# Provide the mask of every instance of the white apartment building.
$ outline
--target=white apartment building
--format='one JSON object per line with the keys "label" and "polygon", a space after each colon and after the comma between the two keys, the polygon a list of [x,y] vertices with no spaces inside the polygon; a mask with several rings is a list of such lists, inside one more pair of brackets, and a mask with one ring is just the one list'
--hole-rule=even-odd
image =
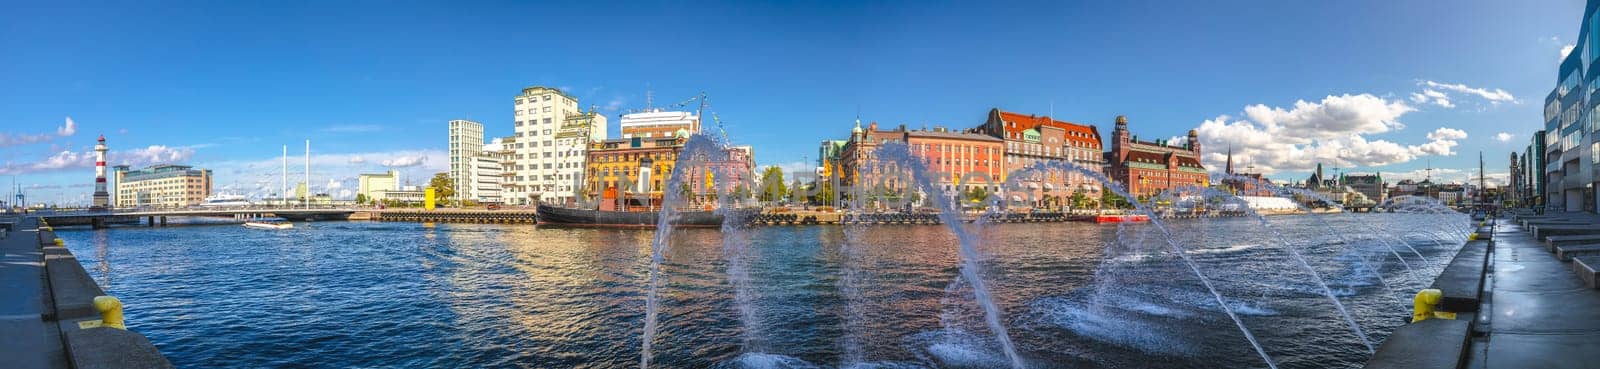
{"label": "white apartment building", "polygon": [[[508,145],[514,153],[511,166],[502,169],[512,173],[510,182],[504,184],[502,196],[505,202],[511,204],[530,204],[536,200],[559,202],[573,199],[572,171],[577,169],[581,181],[588,140],[600,140],[606,137],[605,117],[599,115],[582,113],[575,98],[558,89],[534,86],[522,90],[521,94],[514,97],[514,133]],[[593,118],[587,119],[586,135],[573,137],[574,127],[570,127],[569,118],[586,114]],[[558,133],[563,132],[563,126],[568,126],[562,139],[558,140]]]}
{"label": "white apartment building", "polygon": [[452,120],[448,122],[449,132],[449,146],[448,153],[450,162],[449,177],[455,185],[457,202],[474,198],[477,194],[466,190],[472,188],[470,180],[471,175],[470,171],[473,165],[473,158],[480,155],[483,150],[484,143],[483,127],[481,123],[468,120]]}
{"label": "white apartment building", "polygon": [[506,162],[505,158],[508,154],[504,147],[504,139],[496,138],[491,143],[483,145],[483,150],[478,155],[471,158],[468,179],[464,188],[469,194],[469,199],[482,203],[504,203],[502,182],[506,173],[504,169]]}
{"label": "white apartment building", "polygon": [[[587,149],[590,143],[605,140],[606,116],[596,113],[592,108],[589,112],[568,117],[555,136],[558,159],[556,181],[556,195],[553,200],[557,202],[566,202],[574,199],[576,193],[580,193],[580,184],[585,181]],[[596,137],[596,131],[601,133]]]}

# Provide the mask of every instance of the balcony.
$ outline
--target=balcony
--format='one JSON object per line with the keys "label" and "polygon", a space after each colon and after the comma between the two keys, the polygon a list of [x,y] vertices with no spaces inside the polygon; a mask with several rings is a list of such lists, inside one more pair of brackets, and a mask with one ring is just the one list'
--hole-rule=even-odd
{"label": "balcony", "polygon": [[1561,163],[1557,162],[1553,162],[1547,164],[1544,169],[1544,174],[1556,173],[1560,173],[1562,170]]}

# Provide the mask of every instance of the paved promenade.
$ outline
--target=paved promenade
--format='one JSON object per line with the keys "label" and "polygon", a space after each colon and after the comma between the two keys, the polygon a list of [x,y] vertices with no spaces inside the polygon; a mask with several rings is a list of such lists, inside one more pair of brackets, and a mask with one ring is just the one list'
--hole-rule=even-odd
{"label": "paved promenade", "polygon": [[1502,218],[1494,235],[1495,246],[1492,253],[1490,278],[1485,288],[1487,297],[1483,305],[1488,314],[1474,328],[1478,335],[1467,355],[1466,367],[1491,369],[1508,368],[1600,368],[1600,291],[1585,284],[1574,271],[1571,261],[1561,261],[1540,241],[1534,239],[1523,226]]}
{"label": "paved promenade", "polygon": [[55,324],[44,321],[44,313],[47,308],[46,302],[45,269],[43,249],[39,245],[37,230],[37,220],[31,219],[0,218],[0,222],[17,222],[0,242],[0,293],[0,367],[11,368],[69,368],[61,345],[60,333]]}
{"label": "paved promenade", "polygon": [[0,240],[0,368],[21,369],[172,368],[172,366],[146,338],[136,332],[113,327],[122,309],[111,300],[97,306],[96,297],[106,295],[67,248],[58,246],[53,230],[41,229],[38,218],[6,218],[0,215],[0,224],[9,229]]}

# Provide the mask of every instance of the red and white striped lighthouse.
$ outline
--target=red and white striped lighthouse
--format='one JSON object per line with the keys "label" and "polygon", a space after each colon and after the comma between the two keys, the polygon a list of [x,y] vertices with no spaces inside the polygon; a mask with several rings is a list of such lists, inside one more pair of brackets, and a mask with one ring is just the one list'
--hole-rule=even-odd
{"label": "red and white striped lighthouse", "polygon": [[106,176],[107,147],[104,136],[100,135],[95,149],[96,153],[96,170],[95,189],[92,206],[95,208],[109,208],[109,195],[107,191]]}

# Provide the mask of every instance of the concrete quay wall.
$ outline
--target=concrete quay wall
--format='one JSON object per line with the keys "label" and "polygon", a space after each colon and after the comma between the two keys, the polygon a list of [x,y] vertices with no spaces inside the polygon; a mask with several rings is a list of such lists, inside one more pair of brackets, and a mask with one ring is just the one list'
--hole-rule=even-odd
{"label": "concrete quay wall", "polygon": [[134,331],[112,326],[123,323],[121,302],[107,299],[105,293],[74,256],[56,236],[52,227],[36,218],[24,218],[17,222],[19,231],[13,232],[4,241],[10,246],[31,247],[38,251],[43,265],[38,281],[40,294],[39,319],[54,338],[39,344],[53,351],[59,349],[60,356],[41,367],[86,369],[99,368],[172,368],[173,366],[146,337]]}

